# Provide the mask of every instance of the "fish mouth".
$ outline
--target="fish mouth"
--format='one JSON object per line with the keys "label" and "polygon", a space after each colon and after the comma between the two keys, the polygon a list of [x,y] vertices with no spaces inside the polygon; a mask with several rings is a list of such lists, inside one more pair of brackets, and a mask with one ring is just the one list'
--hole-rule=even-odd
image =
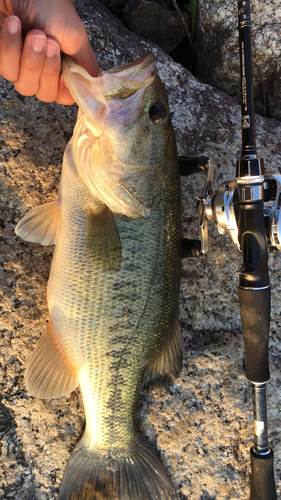
{"label": "fish mouth", "polygon": [[143,101],[144,94],[147,88],[154,80],[156,76],[156,72],[155,59],[153,53],[147,53],[135,61],[118,67],[105,72],[100,77],[91,77],[85,69],[76,64],[74,60],[68,56],[63,56],[62,69],[65,81],[67,86],[80,109],[84,114],[89,127],[95,130],[101,130],[101,126],[96,126],[109,119],[116,121],[126,126],[134,124],[139,118],[143,110],[144,100]]}
{"label": "fish mouth", "polygon": [[147,53],[136,60],[121,66],[117,66],[104,73],[104,95],[107,100],[124,100],[134,95],[141,89],[145,90],[145,89],[154,79],[156,74],[155,59],[153,53]]}
{"label": "fish mouth", "polygon": [[[136,93],[139,89],[148,85],[154,80],[156,73],[155,58],[152,53],[147,53],[136,60],[129,63],[112,68],[104,72],[100,75],[96,77],[92,77],[85,69],[77,64],[71,57],[64,54],[62,56],[62,70],[67,85],[78,105],[81,106],[81,96],[83,99],[83,93],[92,93],[92,98],[102,102],[102,95],[107,99],[124,99]],[[128,93],[128,87],[131,87],[129,95]],[[115,86],[118,90],[113,91]],[[117,91],[120,95],[117,96]]]}
{"label": "fish mouth", "polygon": [[146,53],[137,59],[129,63],[112,68],[107,71],[108,74],[113,74],[117,73],[128,72],[129,69],[131,74],[132,73],[133,73],[134,68],[137,69],[138,74],[142,69],[142,71],[148,67],[151,63],[155,63],[155,58],[153,54],[151,53]]}
{"label": "fish mouth", "polygon": [[[127,75],[131,74],[132,76],[138,74],[145,69],[152,63],[156,64],[155,63],[155,58],[152,52],[148,52],[137,59],[131,62],[111,68],[105,72],[101,73],[96,77],[92,77],[84,68],[80,66],[69,56],[63,53],[62,54],[62,72],[67,71],[67,67],[72,73],[78,73],[89,81],[93,81],[100,77],[104,74],[126,73]],[[154,69],[154,75],[156,72]]]}

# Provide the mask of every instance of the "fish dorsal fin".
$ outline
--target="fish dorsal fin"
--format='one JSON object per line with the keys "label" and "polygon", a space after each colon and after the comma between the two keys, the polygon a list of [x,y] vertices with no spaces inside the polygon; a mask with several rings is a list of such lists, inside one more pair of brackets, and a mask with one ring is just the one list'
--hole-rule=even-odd
{"label": "fish dorsal fin", "polygon": [[86,248],[88,251],[90,257],[101,264],[103,272],[108,270],[117,271],[120,269],[121,263],[121,243],[119,234],[115,219],[112,213],[106,205],[102,205],[102,206],[98,213],[90,208],[87,210],[86,233]]}
{"label": "fish dorsal fin", "polygon": [[59,343],[51,319],[45,331],[39,340],[33,353],[32,354],[28,364],[25,376],[28,393],[33,396],[45,399],[50,399],[68,395],[79,386],[79,383],[76,372],[70,364],[66,356],[62,347]]}
{"label": "fish dorsal fin", "polygon": [[178,317],[177,317],[172,331],[168,339],[157,357],[152,360],[148,365],[144,374],[143,380],[143,384],[147,384],[161,377],[170,377],[174,378],[180,373],[182,366],[182,341],[180,329],[180,325]]}
{"label": "fish dorsal fin", "polygon": [[60,222],[60,204],[59,200],[56,200],[36,207],[30,211],[20,220],[15,229],[16,234],[25,240],[44,245],[51,245],[56,243],[58,229]]}

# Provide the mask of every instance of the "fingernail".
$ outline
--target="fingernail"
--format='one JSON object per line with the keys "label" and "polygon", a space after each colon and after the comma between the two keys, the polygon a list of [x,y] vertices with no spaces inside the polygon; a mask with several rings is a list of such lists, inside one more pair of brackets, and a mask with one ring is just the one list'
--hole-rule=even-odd
{"label": "fingernail", "polygon": [[59,47],[57,43],[56,42],[51,40],[47,40],[46,51],[46,55],[48,58],[52,58],[56,56],[57,55],[59,51]]}
{"label": "fingernail", "polygon": [[20,30],[20,22],[18,18],[14,16],[9,16],[6,20],[6,24],[7,30],[10,35],[14,35],[18,33]]}
{"label": "fingernail", "polygon": [[46,43],[46,39],[45,36],[39,35],[33,35],[31,39],[32,47],[35,53],[40,53],[42,52],[44,48]]}

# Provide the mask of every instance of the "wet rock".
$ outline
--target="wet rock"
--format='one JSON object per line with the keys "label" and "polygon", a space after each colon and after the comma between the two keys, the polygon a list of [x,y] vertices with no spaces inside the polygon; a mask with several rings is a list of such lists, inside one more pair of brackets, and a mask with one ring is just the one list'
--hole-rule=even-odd
{"label": "wet rock", "polygon": [[[203,0],[199,0],[197,4],[197,30],[196,34],[197,74],[199,79],[224,91],[231,95],[240,94],[240,71],[238,37],[238,23],[237,2],[226,2]],[[264,95],[268,115],[281,121],[281,70],[280,66],[281,48],[281,6],[279,0],[268,0],[262,4],[257,0],[251,0],[252,37],[253,47],[253,72],[255,97],[259,98],[264,101]]]}
{"label": "wet rock", "polygon": [[[184,26],[177,12],[155,2],[144,0],[128,0],[124,6],[123,11],[123,20],[126,26],[140,36],[156,44],[166,52],[169,53],[185,38],[186,34]],[[182,12],[187,28],[190,26],[190,15],[186,10]]]}

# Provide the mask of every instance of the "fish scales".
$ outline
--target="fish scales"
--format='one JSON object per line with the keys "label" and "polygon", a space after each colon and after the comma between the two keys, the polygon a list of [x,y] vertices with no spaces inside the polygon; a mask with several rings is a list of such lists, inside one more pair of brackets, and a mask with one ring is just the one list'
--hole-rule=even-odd
{"label": "fish scales", "polygon": [[[169,119],[164,86],[156,74],[153,56],[148,55],[135,62],[116,69],[116,75],[105,74],[104,80],[93,79],[72,62],[67,61],[66,80],[80,107],[79,115],[74,134],[65,151],[58,201],[35,209],[25,216],[16,228],[17,234],[31,241],[56,244],[47,289],[50,322],[29,362],[26,378],[29,391],[40,397],[54,397],[71,392],[79,383],[82,393],[86,419],[85,433],[70,458],[60,491],[60,500],[114,499],[171,500],[177,497],[161,463],[148,443],[137,433],[136,400],[142,382],[158,376],[177,373],[181,360],[181,345],[178,317],[178,305],[182,238],[179,171],[174,136]],[[106,84],[110,91],[119,99],[104,98]],[[90,89],[93,94],[91,100],[84,99]],[[114,90],[117,74],[119,86]],[[137,83],[131,90],[134,77]]]}

